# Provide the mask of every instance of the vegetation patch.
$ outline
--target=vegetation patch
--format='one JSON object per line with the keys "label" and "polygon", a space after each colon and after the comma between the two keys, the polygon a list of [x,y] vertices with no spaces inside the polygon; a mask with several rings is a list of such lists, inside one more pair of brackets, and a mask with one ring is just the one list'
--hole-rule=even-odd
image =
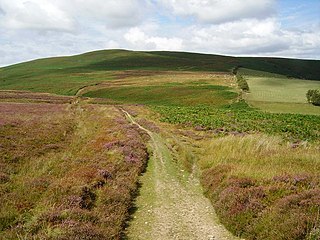
{"label": "vegetation patch", "polygon": [[243,95],[246,101],[252,106],[268,112],[281,113],[290,113],[313,114],[320,114],[320,109],[306,101],[306,94],[309,89],[318,89],[320,86],[320,81],[311,81],[303,79],[289,78],[285,76],[281,75],[272,74],[265,72],[254,71],[246,69],[242,69],[238,72],[244,76],[248,83],[250,88],[250,93],[245,94]]}
{"label": "vegetation patch", "polygon": [[112,107],[103,107],[96,105],[68,104],[41,104],[1,103],[1,117],[0,133],[1,137],[0,146],[1,171],[0,176],[0,239],[120,239],[134,197],[138,187],[138,177],[145,168],[148,157],[147,149],[145,144],[148,140],[148,136],[138,128],[129,124],[121,112]]}
{"label": "vegetation patch", "polygon": [[267,58],[254,58],[232,57],[204,54],[177,52],[143,52],[120,50],[105,50],[92,52],[74,56],[42,59],[37,60],[1,68],[0,89],[5,90],[27,90],[37,92],[47,92],[65,95],[75,95],[79,89],[87,86],[125,77],[128,73],[117,73],[114,71],[126,71],[131,70],[130,75],[141,76],[142,72],[137,74],[138,70],[149,71],[149,75],[156,70],[160,75],[162,71],[217,72],[230,73],[235,66],[241,66],[241,68],[250,69],[297,78],[319,80],[320,78],[319,61],[289,59]]}
{"label": "vegetation patch", "polygon": [[229,105],[224,108],[198,107],[181,107],[159,106],[153,108],[162,115],[161,121],[188,126],[201,127],[212,131],[218,135],[259,132],[263,133],[280,135],[285,138],[291,141],[297,141],[302,140],[315,141],[319,140],[320,134],[320,121],[319,117],[310,115],[290,114],[286,114],[266,113],[249,108],[244,102],[241,102]]}
{"label": "vegetation patch", "polygon": [[310,103],[317,106],[320,106],[320,91],[316,89],[310,89],[312,90],[308,90],[306,95],[308,103]]}
{"label": "vegetation patch", "polygon": [[238,72],[237,71],[236,76],[237,82],[240,89],[246,92],[250,91],[249,90],[249,86],[245,78],[246,77],[244,77]]}
{"label": "vegetation patch", "polygon": [[319,172],[320,168],[319,153],[316,145],[307,147],[295,147],[291,145],[283,145],[279,139],[259,135],[257,136],[248,135],[243,137],[235,136],[229,136],[205,142],[206,147],[205,154],[199,159],[199,165],[202,170],[202,182],[206,194],[212,202],[223,224],[236,235],[249,239],[268,239],[272,240],[293,239],[312,239],[320,225],[319,213],[320,209],[320,180]]}
{"label": "vegetation patch", "polygon": [[180,84],[178,85],[167,85],[145,86],[127,86],[111,87],[89,92],[83,95],[86,97],[101,98],[106,98],[111,99],[120,103],[127,103],[153,105],[167,105],[174,106],[197,105],[204,105],[219,106],[227,104],[238,95],[232,88],[226,86],[214,85],[205,85],[191,86],[187,84]]}

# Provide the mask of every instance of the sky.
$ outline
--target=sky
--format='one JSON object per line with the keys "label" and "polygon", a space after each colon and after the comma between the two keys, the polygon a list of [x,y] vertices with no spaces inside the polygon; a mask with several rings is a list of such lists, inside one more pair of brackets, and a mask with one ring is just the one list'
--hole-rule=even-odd
{"label": "sky", "polygon": [[267,56],[312,59],[320,59],[320,0],[0,0],[0,67],[28,60],[46,57],[72,55],[100,49],[160,50],[196,52],[237,56]]}

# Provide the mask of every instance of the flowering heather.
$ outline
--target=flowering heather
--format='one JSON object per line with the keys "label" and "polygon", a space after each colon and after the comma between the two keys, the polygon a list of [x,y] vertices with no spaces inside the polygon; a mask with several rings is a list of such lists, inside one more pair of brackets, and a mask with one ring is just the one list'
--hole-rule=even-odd
{"label": "flowering heather", "polygon": [[137,182],[139,174],[144,170],[148,157],[147,149],[144,143],[145,137],[139,129],[128,122],[120,111],[112,107],[101,107],[97,105],[74,106],[55,104],[0,103],[1,120],[0,131],[1,138],[0,143],[0,202],[0,234],[3,239],[15,239],[17,235],[38,239],[119,239],[138,186]]}
{"label": "flowering heather", "polygon": [[40,93],[36,93],[25,91],[0,91],[0,100],[3,101],[14,102],[18,102],[47,103],[52,103],[57,104],[70,103],[72,99],[71,97],[54,95],[52,94]]}
{"label": "flowering heather", "polygon": [[[248,239],[268,239],[272,240],[293,239],[306,239],[315,228],[319,228],[320,194],[320,186],[319,182],[313,182],[317,177],[303,178],[300,176],[274,176],[274,180],[256,181],[252,179],[235,177],[225,168],[224,177],[220,175],[211,175],[215,172],[219,172],[222,168],[218,166],[217,169],[214,168],[206,170],[203,174],[202,182],[222,221],[228,228],[236,234]],[[285,179],[286,180],[281,182],[277,179]]]}

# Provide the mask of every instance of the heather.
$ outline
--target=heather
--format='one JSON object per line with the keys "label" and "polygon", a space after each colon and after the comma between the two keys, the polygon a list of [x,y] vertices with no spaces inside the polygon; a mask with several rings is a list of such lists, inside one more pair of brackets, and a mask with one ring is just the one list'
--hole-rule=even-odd
{"label": "heather", "polygon": [[[206,235],[205,239],[212,239],[208,232],[220,225],[204,217],[214,215],[215,210],[220,220],[233,234],[246,239],[280,240],[285,239],[320,239],[320,162],[319,147],[320,127],[319,108],[307,103],[306,90],[319,88],[319,62],[289,59],[257,58],[239,58],[200,54],[165,52],[137,52],[120,50],[100,51],[69,57],[43,59],[1,68],[0,99],[0,239],[119,239],[129,237],[124,236],[133,221],[139,230],[132,236],[138,236],[142,232],[167,239],[175,238],[190,239]],[[215,208],[202,196],[202,189]],[[148,166],[149,148],[153,153]]]}
{"label": "heather", "polygon": [[201,179],[206,194],[213,203],[222,223],[235,234],[246,239],[268,239],[272,240],[289,239],[319,239],[320,220],[319,216],[320,208],[320,159],[318,146],[304,143],[295,145],[283,142],[280,138],[257,135],[235,136],[230,135],[222,138],[215,139],[205,143],[207,146],[204,154],[199,160],[198,164],[202,170]]}
{"label": "heather", "polygon": [[138,177],[145,168],[148,157],[148,153],[145,142],[149,139],[143,132],[129,123],[120,111],[113,107],[106,107],[95,105],[79,104],[9,103],[1,103],[0,148],[1,161],[0,184],[0,239],[120,239],[126,221],[138,186]]}

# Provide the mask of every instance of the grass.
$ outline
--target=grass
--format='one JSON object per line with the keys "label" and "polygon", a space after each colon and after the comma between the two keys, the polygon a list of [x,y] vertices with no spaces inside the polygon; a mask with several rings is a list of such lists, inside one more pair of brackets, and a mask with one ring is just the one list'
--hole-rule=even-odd
{"label": "grass", "polygon": [[203,153],[198,163],[202,171],[202,183],[208,196],[216,208],[222,222],[227,228],[236,234],[247,239],[265,239],[269,240],[296,239],[319,239],[320,220],[319,216],[320,208],[319,194],[320,190],[319,174],[320,170],[320,158],[318,145],[299,144],[295,145],[286,144],[279,138],[262,135],[249,135],[245,136],[228,136],[212,140],[203,141]]}
{"label": "grass", "polygon": [[37,92],[47,92],[65,95],[75,95],[78,90],[86,86],[112,80],[116,74],[114,71],[136,70],[173,71],[189,71],[226,72],[230,73],[234,67],[241,66],[250,69],[274,73],[301,78],[320,80],[319,61],[267,58],[242,58],[203,54],[176,52],[138,52],[122,50],[106,50],[87,53],[69,57],[62,57],[42,59],[1,68],[0,89],[5,90],[27,90]]}
{"label": "grass", "polygon": [[108,98],[116,101],[120,103],[124,103],[156,105],[169,105],[180,106],[196,104],[199,105],[220,105],[227,104],[229,100],[231,100],[238,95],[229,88],[224,86],[212,85],[202,85],[198,86],[192,85],[178,85],[169,84],[171,85],[136,87],[111,87],[90,92],[84,95],[85,97],[102,98]]}
{"label": "grass", "polygon": [[320,162],[319,149],[314,145],[309,145],[306,143],[295,144],[284,143],[282,139],[277,137],[258,134],[258,135],[235,136],[231,135],[212,140],[209,144],[206,141],[204,149],[206,155],[199,160],[199,165],[202,169],[206,169],[212,166],[223,165],[233,165],[236,167],[231,170],[231,174],[240,177],[248,177],[260,180],[261,179],[269,179],[279,175],[289,174],[293,175],[298,174],[305,174],[309,173],[315,175],[320,173]]}
{"label": "grass", "polygon": [[[0,85],[0,106],[0,165],[0,238],[7,239],[75,239],[84,236],[93,239],[119,239],[135,193],[139,174],[144,170],[147,159],[146,136],[138,129],[129,125],[121,113],[112,104],[144,104],[152,110],[147,117],[173,124],[175,138],[172,149],[186,168],[192,172],[195,162],[201,170],[202,183],[207,194],[216,208],[222,222],[233,232],[248,239],[319,239],[319,190],[319,146],[320,128],[319,109],[305,103],[306,90],[318,87],[320,78],[319,61],[266,58],[240,58],[201,54],[170,52],[138,52],[119,50],[93,52],[75,56],[43,59],[1,68]],[[237,65],[249,84],[250,93],[241,93],[231,72]],[[186,142],[178,140],[184,130],[192,139],[190,144],[199,147],[194,152],[184,148]],[[157,124],[139,119],[141,123],[156,132],[164,131]],[[31,92],[46,92],[79,97],[73,98]]]}
{"label": "grass", "polygon": [[277,112],[311,114],[320,114],[320,108],[307,103],[306,94],[309,89],[316,89],[320,88],[320,81],[308,81],[301,79],[288,79],[287,77],[279,75],[273,75],[261,72],[255,72],[251,70],[241,70],[245,77],[250,87],[250,93],[246,94],[245,97],[249,104],[253,106],[269,112]]}
{"label": "grass", "polygon": [[[195,169],[200,169],[201,182],[204,188],[205,193],[215,207],[221,221],[234,234],[246,239],[265,239],[269,240],[298,239],[319,239],[320,220],[319,216],[320,206],[319,196],[320,190],[319,174],[320,170],[320,158],[318,138],[314,138],[315,142],[307,141],[290,142],[275,134],[268,131],[264,134],[242,133],[234,131],[227,132],[227,127],[213,131],[204,131],[204,128],[196,127],[197,132],[190,129],[190,118],[194,121],[208,114],[199,109],[203,112],[197,112],[185,122],[184,127],[177,128],[164,123],[160,132],[167,130],[167,143],[171,150],[178,155],[175,160],[182,164],[188,171],[194,173]],[[177,120],[186,118],[192,113],[183,111],[198,108],[162,106],[164,112],[160,111],[162,116],[167,116],[171,109],[175,111],[171,117]],[[318,116],[310,116],[289,114],[294,120],[297,116],[304,117],[309,117],[318,122]],[[236,109],[247,108],[244,103],[238,103]],[[227,123],[226,118],[216,117],[223,123]],[[288,115],[278,114],[284,121]],[[304,123],[308,120],[300,118],[299,122]],[[261,113],[270,117],[270,113]],[[248,119],[257,119],[250,115]],[[258,113],[254,110],[250,110],[254,114]],[[277,126],[274,122],[270,127]],[[230,114],[230,109],[225,112]],[[258,124],[254,121],[253,126]]]}
{"label": "grass", "polygon": [[108,107],[77,104],[11,103],[0,103],[1,118],[0,127],[0,157],[1,161],[0,182],[0,239],[83,239],[119,239],[121,235],[137,186],[138,176],[144,170],[148,155],[145,144],[147,137],[137,128],[130,125],[121,112],[112,107]]}

